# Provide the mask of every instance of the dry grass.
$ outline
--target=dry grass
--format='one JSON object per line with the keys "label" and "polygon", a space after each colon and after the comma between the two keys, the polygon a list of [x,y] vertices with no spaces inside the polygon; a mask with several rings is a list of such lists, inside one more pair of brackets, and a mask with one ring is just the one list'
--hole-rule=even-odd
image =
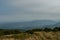
{"label": "dry grass", "polygon": [[41,32],[34,32],[34,34],[24,33],[16,34],[12,36],[14,37],[8,37],[10,38],[6,37],[4,39],[4,36],[2,37],[0,37],[0,40],[5,39],[3,40],[17,40],[15,39],[24,40],[60,40],[60,31],[56,32],[51,32],[53,31],[49,32],[39,31]]}

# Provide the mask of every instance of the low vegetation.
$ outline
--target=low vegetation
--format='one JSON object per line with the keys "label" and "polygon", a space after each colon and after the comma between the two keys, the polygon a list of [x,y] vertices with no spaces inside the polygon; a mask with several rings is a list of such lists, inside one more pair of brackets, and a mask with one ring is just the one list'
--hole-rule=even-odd
{"label": "low vegetation", "polygon": [[23,32],[19,30],[16,29],[14,30],[1,29],[0,30],[0,40],[4,40],[2,39],[7,40],[60,40],[60,27],[56,27],[54,28],[49,28],[39,29],[35,29],[24,31]]}

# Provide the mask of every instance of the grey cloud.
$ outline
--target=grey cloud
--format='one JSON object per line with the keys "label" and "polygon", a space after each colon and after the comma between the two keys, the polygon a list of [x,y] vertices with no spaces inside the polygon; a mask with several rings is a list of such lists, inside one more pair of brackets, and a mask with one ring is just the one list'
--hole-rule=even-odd
{"label": "grey cloud", "polygon": [[[60,0],[7,0],[5,2],[5,6],[8,7],[6,9],[4,8],[5,9],[4,11],[2,10],[2,13],[0,12],[0,19],[1,19],[1,21],[3,20],[3,21],[5,20],[5,21],[12,21],[15,20],[15,21],[18,21],[18,20],[40,20],[40,19],[51,19],[51,20],[57,20],[60,19],[59,17],[60,17],[59,15],[60,15],[60,11],[59,10],[60,10]],[[5,10],[8,9],[8,10]],[[4,12],[5,11],[5,12]],[[5,14],[4,14],[5,13]]]}

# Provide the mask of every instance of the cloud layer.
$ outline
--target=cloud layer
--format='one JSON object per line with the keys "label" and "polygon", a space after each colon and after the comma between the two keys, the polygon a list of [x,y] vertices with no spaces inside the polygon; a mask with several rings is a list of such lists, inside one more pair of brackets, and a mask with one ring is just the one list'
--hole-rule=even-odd
{"label": "cloud layer", "polygon": [[34,20],[38,20],[42,19],[49,20],[58,20],[59,19],[60,20],[59,16],[60,18],[60,0],[0,0],[0,21],[5,21],[3,22],[7,21],[5,22],[10,21],[21,21]]}

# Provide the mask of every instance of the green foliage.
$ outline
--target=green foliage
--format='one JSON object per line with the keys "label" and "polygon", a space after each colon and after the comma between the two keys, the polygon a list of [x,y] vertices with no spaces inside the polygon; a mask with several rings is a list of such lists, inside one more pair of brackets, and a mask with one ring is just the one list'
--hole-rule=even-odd
{"label": "green foliage", "polygon": [[31,30],[29,30],[25,32],[28,33],[32,34],[35,33]]}
{"label": "green foliage", "polygon": [[47,32],[49,32],[53,30],[50,28],[44,28],[43,30]]}
{"label": "green foliage", "polygon": [[[38,28],[30,30],[25,31],[25,32],[30,34],[34,34],[34,32],[39,31],[43,31],[47,32],[54,31],[52,32],[60,31],[60,27],[54,27],[56,28],[51,29],[53,28],[47,28],[41,29],[43,28],[38,29]],[[3,35],[14,34],[15,34],[24,33],[22,32],[21,31],[16,29],[12,30],[2,29],[0,29],[0,36]]]}
{"label": "green foliage", "polygon": [[55,27],[53,30],[54,32],[59,31],[60,31],[60,27]]}
{"label": "green foliage", "polygon": [[10,34],[17,34],[21,32],[18,30],[7,30],[5,31],[4,32],[5,35]]}
{"label": "green foliage", "polygon": [[0,36],[3,35],[14,34],[22,33],[18,30],[10,30],[4,29],[0,29]]}
{"label": "green foliage", "polygon": [[52,29],[53,28],[49,28],[45,27],[47,28],[42,29],[44,28],[38,29],[34,29],[26,31],[27,32],[32,34],[37,31],[43,31],[47,32],[54,31],[52,32],[59,31],[60,31],[60,27],[56,27]]}

